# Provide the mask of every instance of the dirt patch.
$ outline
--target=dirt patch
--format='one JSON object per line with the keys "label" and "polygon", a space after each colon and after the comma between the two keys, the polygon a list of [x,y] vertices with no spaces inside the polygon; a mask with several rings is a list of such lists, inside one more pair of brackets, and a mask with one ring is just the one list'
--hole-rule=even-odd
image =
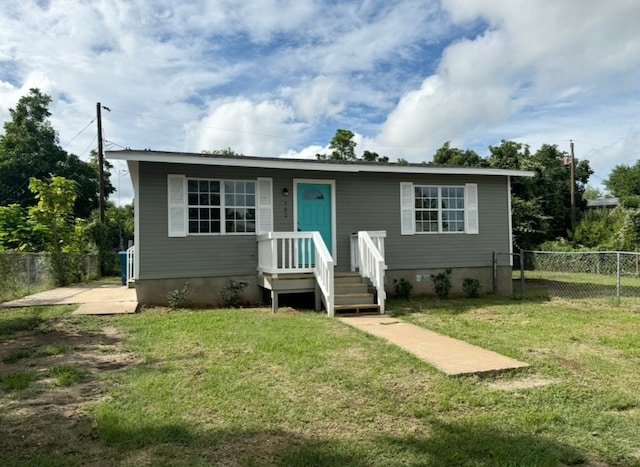
{"label": "dirt patch", "polygon": [[[85,332],[67,321],[61,320],[44,329],[17,332],[8,340],[0,344],[0,382],[19,374],[31,374],[34,380],[24,389],[14,389],[0,386],[0,436],[5,454],[14,453],[17,460],[23,455],[21,449],[25,446],[35,447],[39,452],[51,454],[75,454],[63,450],[84,444],[73,435],[92,439],[93,423],[87,412],[87,405],[106,397],[107,388],[101,376],[105,371],[120,371],[142,362],[139,357],[123,349],[122,341],[125,336],[116,328],[109,326],[95,332]],[[71,369],[81,375],[78,380],[65,387],[52,371],[55,367]]]}
{"label": "dirt patch", "polygon": [[547,386],[556,382],[556,381],[552,379],[532,376],[523,379],[511,380],[501,380],[489,382],[488,381],[487,386],[492,389],[508,391],[513,391]]}

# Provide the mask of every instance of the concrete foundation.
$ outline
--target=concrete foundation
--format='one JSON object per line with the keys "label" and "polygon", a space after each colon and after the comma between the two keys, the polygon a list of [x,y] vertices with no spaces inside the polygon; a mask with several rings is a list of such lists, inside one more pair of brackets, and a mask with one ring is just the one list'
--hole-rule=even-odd
{"label": "concrete foundation", "polygon": [[[412,294],[416,296],[430,295],[434,295],[433,275],[444,272],[446,268],[440,268],[436,269],[422,269],[390,270],[386,271],[385,278],[385,288],[389,296],[394,296],[395,292],[394,279],[398,280],[405,279],[413,285]],[[451,296],[464,296],[463,281],[467,278],[477,279],[480,283],[481,287],[480,291],[482,294],[493,293],[493,270],[491,266],[486,267],[466,268],[452,268],[451,283],[452,283]],[[509,297],[512,293],[512,274],[510,265],[498,267],[497,288],[496,294]]]}
{"label": "concrete foundation", "polygon": [[255,305],[263,303],[262,289],[257,285],[257,275],[245,275],[241,276],[221,277],[205,277],[170,279],[138,279],[135,283],[137,298],[139,304],[168,306],[168,293],[174,290],[182,288],[187,282],[187,291],[184,307],[202,307],[207,306],[220,307],[224,305],[221,292],[223,288],[228,284],[229,280],[244,281],[248,283],[241,293],[241,304],[246,305]]}
{"label": "concrete foundation", "polygon": [[[243,276],[186,278],[172,279],[138,279],[135,283],[137,299],[140,304],[168,306],[168,293],[181,288],[187,282],[187,292],[184,307],[202,307],[206,306],[219,307],[224,307],[221,292],[231,279],[248,283],[241,294],[241,304],[246,305],[258,305],[264,303],[263,289],[259,285],[259,279],[257,275],[241,275]],[[434,295],[432,275],[445,271],[442,269],[409,269],[407,270],[387,270],[385,276],[385,288],[389,296],[395,295],[394,279],[405,279],[413,285],[412,296]],[[467,278],[474,278],[480,281],[482,294],[493,293],[493,271],[491,267],[479,267],[477,268],[461,268],[453,269],[451,279],[452,285],[451,296],[464,296],[463,280]],[[500,266],[498,270],[497,295],[509,296],[512,294],[512,277],[511,266]]]}

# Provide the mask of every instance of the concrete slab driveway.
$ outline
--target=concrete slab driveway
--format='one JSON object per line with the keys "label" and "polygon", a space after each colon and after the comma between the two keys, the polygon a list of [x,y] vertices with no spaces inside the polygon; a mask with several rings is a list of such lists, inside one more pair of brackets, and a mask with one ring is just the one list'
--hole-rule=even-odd
{"label": "concrete slab driveway", "polygon": [[135,313],[137,305],[135,289],[130,289],[117,283],[110,283],[97,281],[85,284],[79,284],[54,289],[38,293],[0,304],[0,308],[9,308],[51,305],[64,305],[79,304],[78,309],[72,314],[112,314]]}

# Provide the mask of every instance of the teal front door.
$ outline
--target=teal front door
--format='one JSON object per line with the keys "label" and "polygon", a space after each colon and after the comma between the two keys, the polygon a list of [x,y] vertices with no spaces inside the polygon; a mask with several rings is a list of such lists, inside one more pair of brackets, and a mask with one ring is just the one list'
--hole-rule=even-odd
{"label": "teal front door", "polygon": [[297,229],[302,232],[317,231],[319,232],[331,255],[333,251],[332,238],[332,214],[331,185],[319,183],[299,183],[297,186]]}

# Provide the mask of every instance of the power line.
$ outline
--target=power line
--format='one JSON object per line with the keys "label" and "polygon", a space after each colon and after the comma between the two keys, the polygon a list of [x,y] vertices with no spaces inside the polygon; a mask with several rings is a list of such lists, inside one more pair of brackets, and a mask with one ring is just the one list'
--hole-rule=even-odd
{"label": "power line", "polygon": [[96,118],[94,118],[72,138],[65,144],[61,147],[65,148],[79,136],[92,124],[94,123],[95,119]]}

